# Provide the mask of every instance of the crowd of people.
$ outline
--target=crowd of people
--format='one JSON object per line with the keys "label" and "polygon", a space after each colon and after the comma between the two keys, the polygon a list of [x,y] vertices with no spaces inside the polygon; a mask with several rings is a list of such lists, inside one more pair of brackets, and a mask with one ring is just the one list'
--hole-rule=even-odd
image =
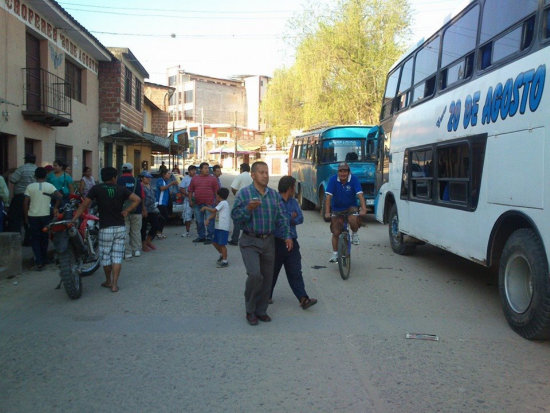
{"label": "crowd of people", "polygon": [[[228,204],[229,189],[221,186],[221,168],[217,165],[212,168],[205,161],[198,166],[190,165],[180,183],[175,176],[180,170],[169,171],[163,164],[153,185],[153,174],[146,170],[135,176],[132,163],[124,163],[120,172],[111,167],[101,168],[101,183],[96,183],[90,168],[84,168],[82,178],[76,186],[63,161],[57,159],[50,169],[36,166],[34,155],[26,155],[24,164],[8,178],[14,187],[12,198],[4,180],[0,179],[0,212],[9,204],[7,217],[9,230],[18,232],[25,227],[25,241],[32,244],[36,269],[41,270],[48,261],[47,253],[48,239],[40,230],[57,210],[76,189],[84,199],[73,217],[74,221],[95,202],[99,213],[99,252],[106,279],[101,285],[116,293],[119,289],[118,282],[123,261],[156,249],[153,240],[166,238],[163,232],[175,194],[183,199],[182,219],[185,230],[180,236],[190,238],[191,222],[195,219],[197,235],[193,243],[212,244],[217,253],[217,268],[229,267],[228,245],[238,245],[246,271],[245,298],[246,319],[250,325],[272,321],[267,312],[268,305],[273,303],[273,293],[280,271],[284,267],[289,284],[301,307],[305,310],[318,302],[307,295],[303,279],[300,249],[296,227],[303,223],[303,215],[295,197],[296,179],[286,175],[279,180],[278,192],[268,187],[269,173],[266,162],[257,161],[251,167],[246,163],[240,164],[240,173],[232,182],[230,188],[235,197],[233,207]],[[325,204],[326,218],[330,218],[333,249],[329,262],[335,262],[337,257],[335,241],[342,229],[343,215],[357,211],[357,198],[360,202],[359,215],[366,214],[366,205],[361,188],[346,162],[338,165],[338,173],[329,180]],[[349,216],[353,244],[358,244],[359,220],[357,216]],[[0,220],[0,231],[5,222]]]}

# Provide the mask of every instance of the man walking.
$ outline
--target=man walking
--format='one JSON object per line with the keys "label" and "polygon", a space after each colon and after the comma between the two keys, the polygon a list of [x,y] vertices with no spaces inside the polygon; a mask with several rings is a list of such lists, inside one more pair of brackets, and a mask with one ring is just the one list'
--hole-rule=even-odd
{"label": "man walking", "polygon": [[[142,243],[141,240],[141,230],[143,218],[144,204],[144,193],[141,183],[137,178],[133,176],[133,165],[130,163],[126,163],[122,165],[122,174],[117,180],[117,185],[126,187],[130,192],[134,193],[140,197],[141,201],[135,209],[125,217],[126,238],[125,247],[125,259],[129,259],[133,256],[138,258],[141,254]],[[130,202],[126,201],[124,207],[129,206]]]}
{"label": "man walking", "polygon": [[284,266],[288,282],[302,309],[306,309],[317,303],[317,299],[308,297],[305,289],[302,271],[300,248],[297,238],[297,233],[296,226],[303,223],[303,215],[300,206],[294,197],[295,193],[295,189],[296,179],[291,176],[285,176],[280,179],[278,186],[278,190],[283,202],[283,208],[289,223],[291,235],[293,242],[293,248],[289,251],[286,247],[282,229],[278,227],[275,231],[275,264],[271,291],[270,296],[270,303],[280,270]]}
{"label": "man walking", "polygon": [[[9,181],[13,184],[13,195],[8,212],[8,230],[11,232],[21,232],[21,228],[24,216],[23,211],[24,193],[27,186],[35,181],[35,171],[37,167],[35,164],[36,158],[34,154],[27,154],[24,158],[24,165],[18,167],[14,173],[9,177]],[[23,245],[30,245],[30,232],[25,227],[25,231]]]}
{"label": "man walking", "polygon": [[266,314],[272,284],[275,250],[274,231],[279,228],[287,250],[291,250],[293,246],[289,225],[283,211],[282,200],[278,193],[272,189],[267,187],[269,180],[268,166],[265,162],[257,161],[252,165],[251,172],[253,183],[238,192],[232,210],[232,218],[243,226],[243,232],[239,246],[248,277],[246,281],[245,292],[246,319],[250,325],[257,325],[259,320],[265,322],[271,321],[270,316]]}
{"label": "man walking", "polygon": [[62,194],[56,190],[55,186],[45,181],[47,173],[46,169],[42,167],[36,167],[35,174],[36,182],[29,184],[25,190],[24,195],[23,213],[31,235],[31,243],[35,261],[35,269],[40,272],[48,262],[47,254],[49,239],[49,234],[41,230],[51,221],[51,205],[52,199],[55,199],[55,207],[54,212],[58,208],[59,202],[62,198]]}
{"label": "man walking", "polygon": [[[97,202],[99,214],[99,252],[106,279],[101,285],[106,288],[110,288],[112,292],[118,292],[118,279],[120,275],[125,243],[125,218],[137,207],[141,200],[135,193],[130,192],[127,188],[117,185],[117,170],[112,167],[101,168],[101,178],[103,182],[92,187],[74,215],[73,221],[77,221],[78,217],[88,208],[92,201]],[[123,204],[128,198],[132,203],[124,209]]]}
{"label": "man walking", "polygon": [[216,196],[219,186],[217,178],[209,174],[209,164],[205,162],[200,164],[199,171],[200,174],[193,177],[188,188],[189,205],[194,208],[195,219],[197,227],[198,237],[192,242],[204,242],[204,244],[211,244],[214,238],[215,222],[211,219],[207,226],[205,224],[206,219],[210,213],[207,211],[200,211],[205,206],[212,208],[215,204]]}
{"label": "man walking", "polygon": [[220,188],[222,187],[220,177],[222,175],[221,166],[219,165],[214,165],[212,168],[214,178],[215,177],[217,178],[218,184]]}
{"label": "man walking", "polygon": [[[248,163],[242,163],[240,166],[240,174],[235,178],[231,184],[231,190],[234,196],[239,190],[244,187],[252,184],[252,179],[250,175],[250,167]],[[241,228],[239,224],[233,219],[233,230],[229,244],[232,245],[238,245],[238,240],[240,236]]]}

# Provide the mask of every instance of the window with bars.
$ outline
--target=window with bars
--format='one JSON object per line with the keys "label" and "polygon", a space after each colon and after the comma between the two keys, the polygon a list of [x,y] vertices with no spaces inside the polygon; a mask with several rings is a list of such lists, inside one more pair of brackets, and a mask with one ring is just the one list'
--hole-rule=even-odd
{"label": "window with bars", "polygon": [[67,84],[65,88],[65,95],[82,103],[82,70],[74,64],[68,60],[66,60],[65,65],[65,81]]}
{"label": "window with bars", "polygon": [[142,107],[142,84],[136,77],[135,82],[135,106],[136,110],[141,111]]}
{"label": "window with bars", "polygon": [[125,67],[125,102],[131,105],[132,101],[132,73],[129,68]]}

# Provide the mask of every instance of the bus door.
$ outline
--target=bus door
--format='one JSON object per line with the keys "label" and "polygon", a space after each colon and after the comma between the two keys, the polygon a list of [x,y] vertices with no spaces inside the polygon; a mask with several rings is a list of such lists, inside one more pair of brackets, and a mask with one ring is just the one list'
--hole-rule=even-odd
{"label": "bus door", "polygon": [[383,183],[388,182],[389,176],[390,152],[390,137],[384,133],[383,127],[379,127],[378,130],[377,143],[377,151],[376,160],[377,164],[376,169],[376,191],[380,188]]}

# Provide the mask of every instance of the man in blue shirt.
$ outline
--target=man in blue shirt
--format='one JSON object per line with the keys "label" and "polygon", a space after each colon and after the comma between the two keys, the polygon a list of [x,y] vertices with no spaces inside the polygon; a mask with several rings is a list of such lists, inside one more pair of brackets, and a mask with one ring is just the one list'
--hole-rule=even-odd
{"label": "man in blue shirt", "polygon": [[297,236],[296,225],[303,224],[303,215],[300,207],[294,196],[296,179],[291,176],[285,176],[280,179],[278,186],[278,190],[283,202],[283,211],[289,222],[291,237],[293,241],[293,248],[288,250],[285,243],[285,234],[282,227],[277,227],[274,232],[275,240],[275,261],[272,285],[269,303],[272,303],[272,296],[279,273],[284,264],[288,282],[294,294],[299,301],[300,305],[304,310],[317,303],[317,299],[309,297],[306,292],[302,272],[301,257],[299,244],[297,240]]}
{"label": "man in blue shirt", "polygon": [[[337,262],[337,255],[338,239],[343,227],[344,217],[341,213],[352,213],[357,211],[357,206],[356,198],[359,198],[360,204],[360,215],[366,215],[366,205],[362,189],[359,180],[351,174],[350,167],[346,162],[338,164],[338,173],[330,178],[326,189],[325,210],[325,218],[330,218],[331,222],[330,226],[332,234],[332,243],[333,251],[329,262]],[[348,222],[352,230],[352,242],[355,246],[359,244],[358,230],[360,225],[359,217],[354,215],[348,215]],[[331,217],[331,211],[335,215]]]}

